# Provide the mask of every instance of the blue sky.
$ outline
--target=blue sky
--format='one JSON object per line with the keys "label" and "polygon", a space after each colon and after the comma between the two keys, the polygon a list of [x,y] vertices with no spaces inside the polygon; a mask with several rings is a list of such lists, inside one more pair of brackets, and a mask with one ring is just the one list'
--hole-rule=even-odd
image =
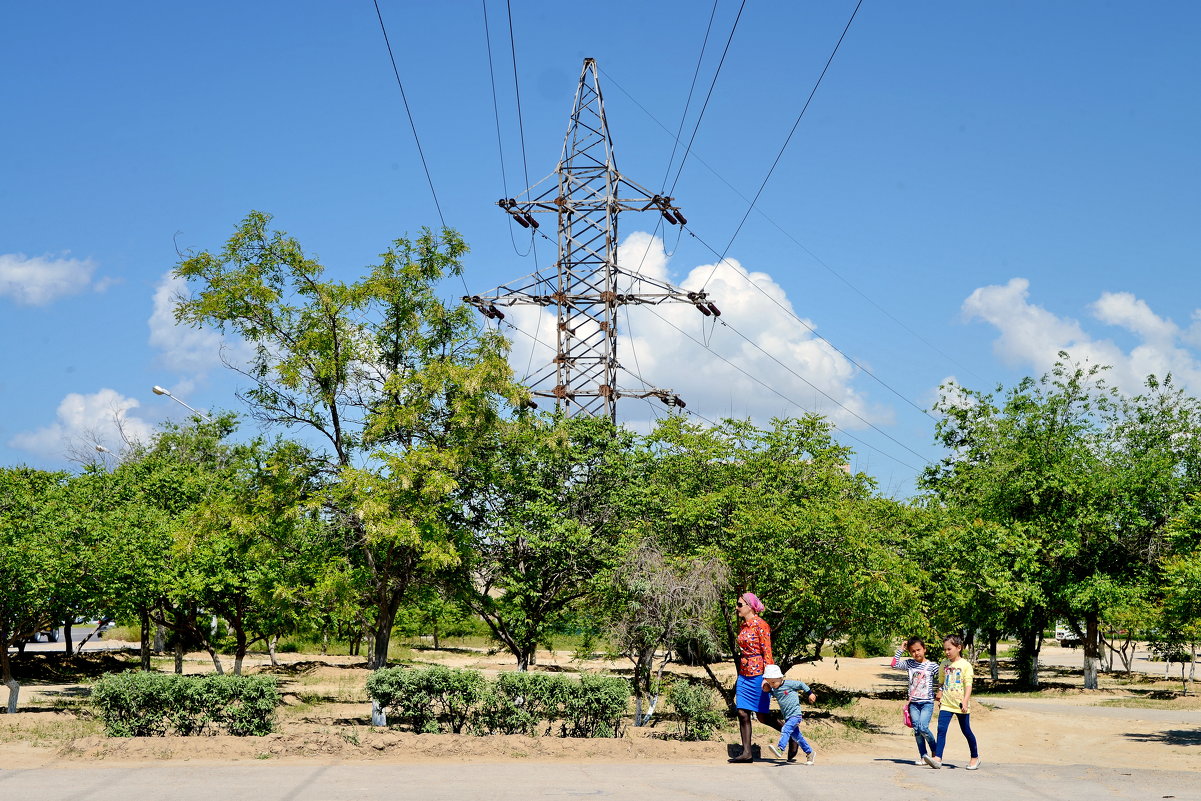
{"label": "blue sky", "polygon": [[[886,491],[908,494],[923,460],[936,458],[928,409],[945,378],[981,389],[1047,370],[1058,350],[1113,365],[1112,380],[1132,391],[1146,372],[1173,372],[1192,392],[1201,392],[1201,324],[1196,324],[1201,253],[1201,6],[1189,3],[889,3],[867,0],[781,162],[723,264],[690,236],[647,244],[656,216],[622,215],[621,232],[651,272],[693,288],[706,279],[729,327],[713,327],[688,307],[667,316],[758,383],[647,314],[630,314],[623,344],[648,381],[678,390],[698,414],[767,417],[814,409],[831,414],[857,452],[855,466],[875,474]],[[70,445],[121,447],[113,412],[134,436],[186,411],[149,390],[160,383],[200,409],[235,408],[236,377],[218,363],[213,334],[174,328],[167,309],[177,249],[218,248],[249,209],[268,211],[336,276],[354,279],[394,238],[438,222],[371,2],[8,3],[1,12],[0,330],[7,344],[0,382],[0,463],[65,468]],[[614,2],[587,5],[513,0],[512,19],[530,181],[554,170],[583,57],[597,58],[620,169],[644,185],[660,188],[674,142],[647,111],[673,132],[679,125],[711,9],[709,2]],[[495,207],[502,181],[481,2],[380,2],[444,216],[470,243],[466,281],[479,292],[534,270],[528,236]],[[722,251],[743,214],[754,195],[854,7],[854,2],[769,3],[747,2],[675,193],[697,236]],[[508,196],[525,184],[505,3],[488,0]],[[720,0],[685,131],[690,132],[740,3]],[[643,401],[622,401],[621,417],[643,427],[658,413]],[[517,336],[513,359],[525,375],[532,338]],[[838,348],[833,350],[777,307],[785,304]],[[513,315],[530,333],[547,321]],[[553,260],[549,242],[538,243],[541,266]]]}

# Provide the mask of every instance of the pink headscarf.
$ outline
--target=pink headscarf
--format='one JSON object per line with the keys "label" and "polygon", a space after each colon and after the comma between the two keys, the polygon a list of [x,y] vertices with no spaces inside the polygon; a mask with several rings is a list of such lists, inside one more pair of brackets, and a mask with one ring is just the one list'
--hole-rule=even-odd
{"label": "pink headscarf", "polygon": [[756,595],[748,591],[744,593],[740,596],[752,609],[757,614],[761,614],[765,608],[764,604],[760,601]]}

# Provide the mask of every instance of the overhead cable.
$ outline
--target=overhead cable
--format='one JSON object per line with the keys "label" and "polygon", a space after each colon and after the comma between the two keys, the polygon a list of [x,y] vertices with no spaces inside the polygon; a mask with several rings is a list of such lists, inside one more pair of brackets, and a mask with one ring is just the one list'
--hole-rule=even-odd
{"label": "overhead cable", "polygon": [[[984,380],[971,369],[935,345],[861,290],[840,272],[831,266],[759,207],[754,206],[755,212],[759,215],[822,267],[889,319],[931,350],[959,369],[983,382]],[[641,103],[610,73],[606,71],[605,76],[608,81],[617,88],[663,131],[669,136],[675,136],[669,128]],[[696,154],[695,159],[736,195],[749,204],[751,200],[731,182],[700,156]]]}

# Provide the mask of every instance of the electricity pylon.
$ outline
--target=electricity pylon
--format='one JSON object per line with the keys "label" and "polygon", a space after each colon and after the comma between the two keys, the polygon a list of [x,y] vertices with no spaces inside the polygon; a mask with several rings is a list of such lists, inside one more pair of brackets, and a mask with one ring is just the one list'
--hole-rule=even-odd
{"label": "electricity pylon", "polygon": [[623,211],[657,211],[669,224],[682,226],[687,222],[672,198],[655,194],[622,175],[616,167],[595,60],[586,57],[576,91],[574,104],[553,184],[539,191],[550,175],[515,198],[501,199],[497,205],[525,229],[541,227],[536,215],[554,214],[558,224],[558,254],[554,279],[537,272],[484,294],[463,297],[489,318],[504,319],[497,306],[556,306],[557,314],[555,357],[551,363],[535,373],[529,383],[534,396],[551,398],[570,415],[605,416],[616,422],[616,402],[620,397],[657,398],[669,406],[684,408],[685,403],[671,390],[646,386],[637,375],[638,388],[619,384],[618,311],[622,305],[682,302],[695,306],[705,317],[721,313],[703,291],[687,292],[668,283],[638,274],[638,265],[618,265],[618,214]]}

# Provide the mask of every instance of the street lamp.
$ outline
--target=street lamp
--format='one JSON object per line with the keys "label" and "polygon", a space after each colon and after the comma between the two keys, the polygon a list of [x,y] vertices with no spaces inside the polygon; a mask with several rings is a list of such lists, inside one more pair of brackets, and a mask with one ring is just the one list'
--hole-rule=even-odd
{"label": "street lamp", "polygon": [[212,422],[212,418],[196,409],[191,406],[173,394],[168,390],[158,385],[154,385],[151,390],[157,395],[166,396],[179,403],[207,422]]}

